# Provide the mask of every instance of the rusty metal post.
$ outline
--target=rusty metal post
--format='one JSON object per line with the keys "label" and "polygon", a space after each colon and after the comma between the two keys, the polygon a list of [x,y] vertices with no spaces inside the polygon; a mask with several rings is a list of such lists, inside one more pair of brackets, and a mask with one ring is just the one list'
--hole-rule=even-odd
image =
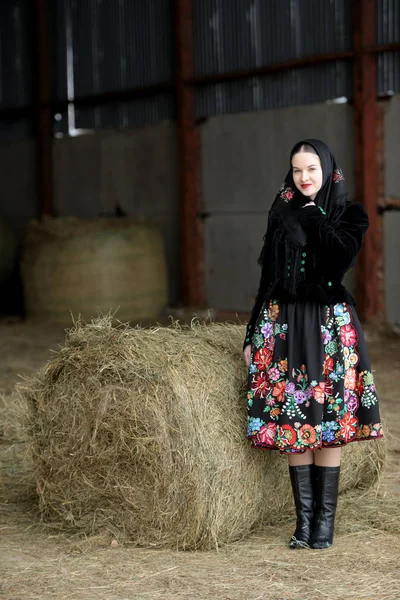
{"label": "rusty metal post", "polygon": [[178,147],[178,165],[180,228],[180,263],[181,301],[184,305],[203,306],[205,302],[204,279],[204,250],[202,220],[197,217],[201,210],[201,196],[200,192],[201,166],[200,132],[196,127],[194,109],[194,94],[193,85],[189,82],[193,75],[193,13],[192,0],[175,0],[176,15],[175,36],[176,68],[177,137]]}
{"label": "rusty metal post", "polygon": [[36,52],[37,67],[36,72],[35,107],[37,150],[37,184],[39,203],[39,213],[41,217],[54,214],[53,169],[53,122],[51,88],[50,36],[49,23],[49,0],[35,0]]}
{"label": "rusty metal post", "polygon": [[354,0],[354,48],[355,52],[354,69],[354,108],[355,130],[355,162],[356,196],[357,200],[363,203],[368,213],[370,221],[370,226],[364,242],[364,246],[358,259],[356,275],[356,295],[359,315],[362,320],[368,320],[378,316],[377,286],[378,262],[379,258],[378,241],[379,237],[378,226],[378,167],[376,142],[377,116],[376,55],[366,50],[375,45],[376,35],[375,0]]}

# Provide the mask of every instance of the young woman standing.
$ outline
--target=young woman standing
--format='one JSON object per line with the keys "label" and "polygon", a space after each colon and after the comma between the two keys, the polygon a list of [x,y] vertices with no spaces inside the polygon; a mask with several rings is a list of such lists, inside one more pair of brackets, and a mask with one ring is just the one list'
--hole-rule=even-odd
{"label": "young woman standing", "polygon": [[339,482],[341,446],[354,441],[376,439],[383,436],[377,397],[364,337],[354,306],[355,300],[342,284],[345,273],[353,265],[368,226],[368,217],[362,205],[348,201],[343,174],[329,148],[321,140],[309,139],[297,143],[290,154],[290,169],[269,213],[268,224],[259,261],[262,267],[260,285],[246,333],[244,345],[244,358],[249,367],[248,404],[248,437],[255,448],[276,449],[288,455],[289,469],[297,516],[297,526],[289,544],[291,548],[311,547],[317,549],[328,548],[332,543]]}

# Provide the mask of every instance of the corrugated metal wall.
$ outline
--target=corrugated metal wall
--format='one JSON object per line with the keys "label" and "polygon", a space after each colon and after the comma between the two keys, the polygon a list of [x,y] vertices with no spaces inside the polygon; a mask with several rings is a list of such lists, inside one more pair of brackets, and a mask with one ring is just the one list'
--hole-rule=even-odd
{"label": "corrugated metal wall", "polygon": [[[174,82],[173,0],[54,0],[50,2],[53,48],[54,98],[58,100],[105,92],[123,90],[153,83]],[[199,0],[194,0],[195,75],[205,75],[244,70],[303,57],[352,49],[352,2],[347,0]],[[352,61],[335,61],[331,63],[297,69],[272,75],[204,86],[196,89],[196,113],[198,117],[319,102],[343,96],[351,99],[353,84]],[[32,1],[28,0],[2,0],[0,4],[0,109],[33,104]],[[176,115],[173,94],[163,93],[129,102],[118,102],[101,106],[76,109],[74,126],[79,129],[127,127],[173,119]],[[400,0],[377,0],[377,44],[400,42]],[[378,93],[400,92],[400,52],[388,52],[378,55]],[[0,139],[20,139],[33,134],[32,120],[25,118],[11,122],[0,119]],[[67,113],[60,112],[55,123],[55,133],[66,133],[68,129]]]}
{"label": "corrugated metal wall", "polygon": [[[11,108],[31,105],[33,101],[33,92],[32,35],[31,31],[32,13],[32,0],[3,0],[0,4],[0,108]],[[7,140],[16,140],[32,136],[32,122],[28,117],[9,122],[0,119],[0,139]]]}
{"label": "corrugated metal wall", "polygon": [[313,2],[306,0],[271,0],[267,2],[263,0],[194,0],[195,75],[243,70],[262,65],[283,62],[295,58],[352,49],[352,3],[347,0],[320,0]]}
{"label": "corrugated metal wall", "polygon": [[[352,3],[347,0],[320,0],[313,2],[306,0],[272,0],[268,2],[261,0],[194,0],[195,75],[203,75],[239,71],[309,56],[352,50]],[[329,64],[292,70],[277,74],[214,85],[204,86],[196,91],[196,113],[198,117],[207,115],[256,110],[319,102],[343,96],[350,98],[352,94],[352,65],[345,61],[335,61]]]}
{"label": "corrugated metal wall", "polygon": [[205,86],[196,92],[196,117],[239,112],[285,107],[320,102],[341,97],[351,98],[353,81],[352,66],[350,62],[336,61],[325,65],[320,65],[301,68],[263,77],[255,77],[243,80]]}
{"label": "corrugated metal wall", "polygon": [[[378,44],[386,44],[400,42],[400,0],[376,0],[376,14],[377,28],[376,32]],[[400,52],[386,52],[378,55],[377,87],[379,94],[385,94],[389,92],[400,92]]]}
{"label": "corrugated metal wall", "polygon": [[[68,96],[80,97],[99,93],[125,90],[156,83],[173,81],[173,19],[172,0],[78,0],[57,0],[54,6],[55,53],[57,68],[55,72],[55,87],[57,100],[65,100]],[[80,129],[94,129],[116,127],[129,127],[145,123],[152,123],[174,118],[174,104],[172,94],[161,94],[149,98],[95,107],[82,108],[75,111],[75,128]],[[68,131],[65,112],[57,123],[57,131]]]}

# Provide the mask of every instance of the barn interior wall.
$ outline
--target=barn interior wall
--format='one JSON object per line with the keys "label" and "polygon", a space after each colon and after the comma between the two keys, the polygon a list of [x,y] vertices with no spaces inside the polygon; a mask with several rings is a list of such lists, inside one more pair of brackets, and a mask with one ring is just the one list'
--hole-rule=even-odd
{"label": "barn interior wall", "polygon": [[[202,159],[202,189],[205,218],[205,267],[207,304],[225,310],[249,311],[257,289],[259,274],[257,259],[265,229],[268,210],[285,175],[282,165],[287,162],[289,150],[297,140],[307,137],[321,137],[333,148],[343,169],[351,198],[355,196],[354,169],[353,108],[347,104],[323,104],[304,106],[212,117],[201,125]],[[87,135],[55,139],[54,146],[55,205],[58,216],[94,217],[103,214],[114,214],[117,204],[128,216],[151,219],[159,223],[164,236],[169,272],[169,303],[175,303],[179,297],[179,220],[175,125],[169,121],[161,124],[132,129],[103,131]],[[21,240],[25,224],[38,213],[36,178],[36,148],[33,140],[0,145],[0,172],[1,178],[0,217],[6,217]],[[400,236],[400,212],[389,211],[384,216],[385,281],[387,315],[389,321],[400,323]],[[395,95],[386,103],[384,124],[385,198],[400,199],[399,161],[400,117],[400,95]],[[353,290],[353,277],[350,272],[345,282]]]}
{"label": "barn interior wall", "polygon": [[[385,263],[385,286],[386,314],[388,322],[400,324],[400,238],[399,234],[400,228],[400,211],[387,211],[384,215],[384,241]],[[400,164],[400,94],[396,94],[386,104],[384,132],[385,136],[384,152],[385,166],[385,195],[387,200],[393,199],[400,202],[400,180],[399,176]]]}
{"label": "barn interior wall", "polygon": [[174,124],[166,122],[159,125],[151,125],[134,129],[102,131],[93,134],[56,139],[54,147],[55,181],[55,203],[56,213],[60,216],[74,216],[87,218],[115,214],[117,206],[130,217],[147,219],[158,223],[163,233],[167,258],[169,278],[169,303],[175,303],[178,297],[179,289],[178,251],[179,233],[176,152],[176,132]]}
{"label": "barn interior wall", "polygon": [[[179,258],[178,254],[179,230],[176,155],[176,133],[174,123],[165,123],[133,129],[102,131],[91,134],[54,139],[54,194],[56,215],[62,217],[71,216],[89,218],[105,215],[115,215],[117,204],[122,211],[131,217],[150,220],[158,223],[163,233],[169,274],[169,303],[177,302],[179,290]],[[36,179],[36,148],[34,140],[0,145],[0,170],[1,182],[0,217],[5,217],[21,243],[25,226],[32,218],[37,217],[39,209]],[[4,311],[19,293],[19,289],[12,289],[13,300],[5,304],[0,302],[0,310]]]}
{"label": "barn interior wall", "polygon": [[7,219],[16,236],[20,238],[27,222],[37,214],[38,205],[36,175],[36,143],[32,140],[0,144],[0,217]]}
{"label": "barn interior wall", "polygon": [[[203,199],[205,212],[209,215],[205,223],[205,257],[206,293],[209,305],[224,309],[242,311],[250,310],[258,287],[259,271],[257,260],[266,226],[268,211],[286,174],[285,168],[290,150],[297,141],[306,138],[320,138],[330,145],[337,157],[348,183],[349,197],[353,199],[355,194],[354,175],[354,136],[353,109],[347,104],[323,104],[212,117],[202,128]],[[353,277],[349,272],[345,283],[353,290]]]}

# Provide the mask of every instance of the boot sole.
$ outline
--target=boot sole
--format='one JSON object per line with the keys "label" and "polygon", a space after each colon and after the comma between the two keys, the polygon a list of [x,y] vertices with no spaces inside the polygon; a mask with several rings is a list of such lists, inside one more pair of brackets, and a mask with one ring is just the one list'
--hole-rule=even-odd
{"label": "boot sole", "polygon": [[315,543],[311,543],[310,546],[312,549],[323,550],[323,549],[327,549],[332,546],[332,543],[328,542],[313,542]]}
{"label": "boot sole", "polygon": [[308,542],[303,542],[305,541],[298,540],[293,536],[290,541],[289,544],[289,548],[292,549],[301,549],[308,548],[310,547]]}

